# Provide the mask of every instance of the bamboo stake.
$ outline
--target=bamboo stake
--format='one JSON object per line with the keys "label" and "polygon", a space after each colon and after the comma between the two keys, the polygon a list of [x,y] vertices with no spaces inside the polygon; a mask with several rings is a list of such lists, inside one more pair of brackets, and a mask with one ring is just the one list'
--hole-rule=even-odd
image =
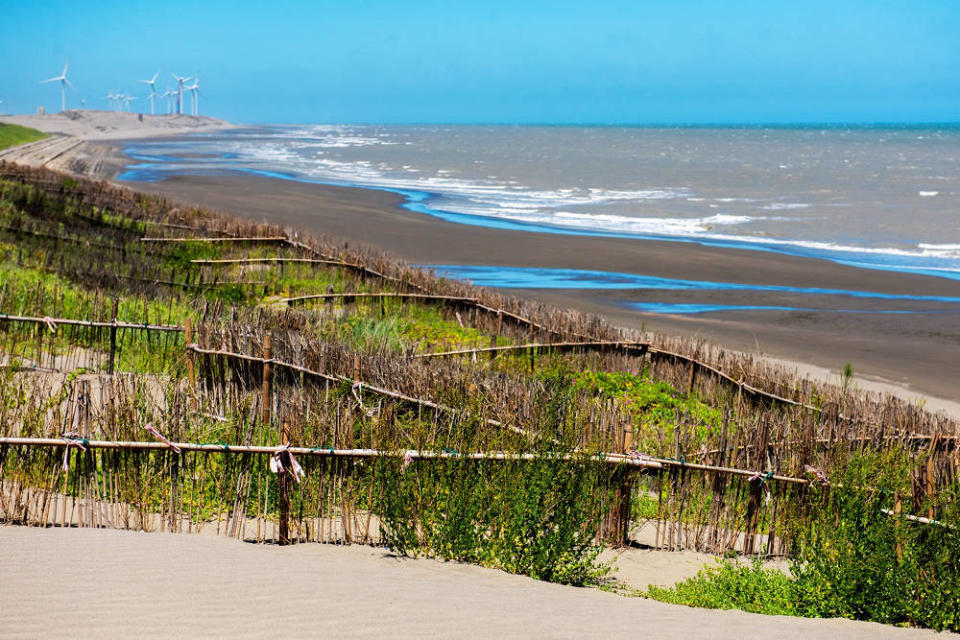
{"label": "bamboo stake", "polygon": [[261,397],[262,421],[265,426],[270,425],[271,413],[271,386],[272,342],[272,335],[268,332],[264,335],[263,342],[262,375]]}
{"label": "bamboo stake", "polygon": [[[289,454],[286,454],[287,458],[283,468],[277,475],[278,487],[279,525],[279,530],[278,543],[285,546],[291,542],[289,533],[290,501],[289,488],[290,473]],[[281,447],[285,447],[289,446],[290,438],[289,426],[286,420],[281,421],[280,437]]]}

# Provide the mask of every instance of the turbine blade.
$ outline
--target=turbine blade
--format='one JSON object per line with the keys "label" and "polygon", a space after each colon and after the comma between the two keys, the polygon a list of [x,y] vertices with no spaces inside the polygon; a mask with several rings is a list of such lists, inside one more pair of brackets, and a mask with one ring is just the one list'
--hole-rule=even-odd
{"label": "turbine blade", "polygon": [[64,77],[63,80],[66,84],[68,86],[73,90],[75,91],[75,89],[73,85]]}
{"label": "turbine blade", "polygon": [[47,83],[57,81],[62,79],[62,77],[55,77],[45,80],[44,80],[39,83]]}
{"label": "turbine blade", "polygon": [[62,72],[62,76],[64,76],[65,77],[67,73],[69,65],[69,60],[65,65]]}

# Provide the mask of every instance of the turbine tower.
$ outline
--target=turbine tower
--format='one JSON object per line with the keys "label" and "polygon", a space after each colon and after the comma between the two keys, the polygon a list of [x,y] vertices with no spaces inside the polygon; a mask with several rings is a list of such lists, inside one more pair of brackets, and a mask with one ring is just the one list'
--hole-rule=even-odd
{"label": "turbine tower", "polygon": [[175,80],[176,79],[178,83],[177,96],[177,107],[176,114],[182,114],[182,107],[184,83],[188,80],[190,80],[190,77],[180,77],[175,74],[171,73]]}
{"label": "turbine tower", "polygon": [[43,83],[55,82],[59,81],[61,86],[61,111],[66,111],[65,95],[66,87],[68,86],[73,90],[75,90],[72,84],[67,80],[66,76],[69,64],[69,62],[67,62],[64,67],[62,73],[58,76],[40,82]]}
{"label": "turbine tower", "polygon": [[158,77],[160,72],[158,70],[155,74],[151,80],[137,80],[137,82],[147,84],[150,88],[150,93],[149,97],[151,106],[151,115],[154,115],[155,113],[154,103],[155,99],[158,95],[155,90],[155,83]]}
{"label": "turbine tower", "polygon": [[196,74],[193,84],[184,88],[192,93],[192,115],[197,116],[199,115],[199,74]]}

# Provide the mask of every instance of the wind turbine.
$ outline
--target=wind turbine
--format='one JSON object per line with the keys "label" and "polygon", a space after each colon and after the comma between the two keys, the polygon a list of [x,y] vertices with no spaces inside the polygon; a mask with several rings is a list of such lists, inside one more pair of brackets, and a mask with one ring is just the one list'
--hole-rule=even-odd
{"label": "wind turbine", "polygon": [[156,96],[158,95],[155,90],[155,83],[160,73],[158,70],[155,74],[151,80],[137,80],[138,82],[146,84],[150,87],[150,93],[149,97],[151,106],[151,115],[154,115],[155,110],[154,107],[154,101]]}
{"label": "wind turbine", "polygon": [[184,84],[187,80],[190,80],[190,77],[180,77],[175,74],[171,73],[175,80],[176,79],[178,83],[177,98],[177,114],[182,114],[182,104]]}
{"label": "wind turbine", "polygon": [[192,93],[192,115],[197,116],[199,115],[199,74],[196,74],[193,84],[184,88]]}
{"label": "wind turbine", "polygon": [[64,67],[62,72],[59,76],[42,81],[40,83],[46,83],[59,81],[61,85],[61,111],[66,111],[65,102],[65,91],[67,86],[74,90],[75,90],[72,84],[67,80],[66,76],[69,64],[69,62],[67,62]]}
{"label": "wind turbine", "polygon": [[137,98],[128,94],[124,94],[123,98],[125,102],[126,110],[129,111],[130,109],[130,102],[136,100]]}
{"label": "wind turbine", "polygon": [[166,98],[166,113],[168,114],[172,113],[172,97],[176,95],[176,92],[168,89],[163,94],[159,94],[161,98]]}
{"label": "wind turbine", "polygon": [[113,91],[109,91],[107,95],[103,97],[108,100],[111,109],[116,109],[117,95]]}

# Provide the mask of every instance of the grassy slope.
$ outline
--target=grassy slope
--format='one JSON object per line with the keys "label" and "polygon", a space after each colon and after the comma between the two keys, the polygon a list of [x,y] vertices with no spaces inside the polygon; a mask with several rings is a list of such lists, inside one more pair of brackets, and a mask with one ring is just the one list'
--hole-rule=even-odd
{"label": "grassy slope", "polygon": [[49,134],[30,128],[17,125],[0,123],[0,149],[2,149],[40,140],[50,136]]}

